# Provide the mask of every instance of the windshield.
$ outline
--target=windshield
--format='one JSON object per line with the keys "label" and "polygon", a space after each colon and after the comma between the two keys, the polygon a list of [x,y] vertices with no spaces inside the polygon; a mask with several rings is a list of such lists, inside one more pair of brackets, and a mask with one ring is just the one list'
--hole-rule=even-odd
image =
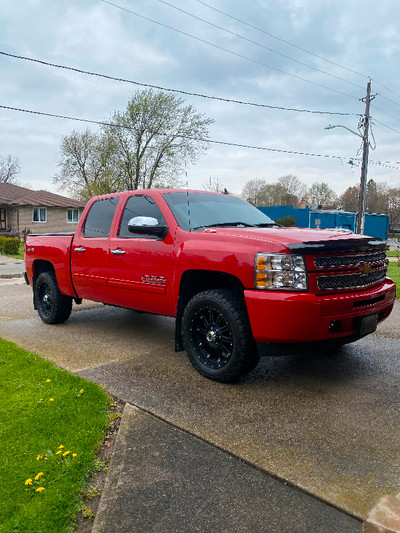
{"label": "windshield", "polygon": [[242,199],[228,195],[191,192],[176,192],[172,193],[166,193],[163,195],[178,223],[181,228],[189,231],[194,230],[198,230],[209,227],[227,226],[238,227],[250,227],[277,226],[274,221],[257,209]]}

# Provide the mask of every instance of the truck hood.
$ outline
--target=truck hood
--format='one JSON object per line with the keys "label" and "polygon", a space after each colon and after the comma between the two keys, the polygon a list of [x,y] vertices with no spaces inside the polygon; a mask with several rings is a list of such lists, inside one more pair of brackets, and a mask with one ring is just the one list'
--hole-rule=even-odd
{"label": "truck hood", "polygon": [[386,250],[387,248],[385,241],[362,235],[344,232],[339,230],[311,229],[305,228],[288,228],[284,227],[258,228],[229,227],[227,228],[205,228],[202,232],[212,232],[222,236],[257,241],[261,244],[269,242],[286,247],[288,252],[299,253],[325,253],[356,252],[376,250]]}

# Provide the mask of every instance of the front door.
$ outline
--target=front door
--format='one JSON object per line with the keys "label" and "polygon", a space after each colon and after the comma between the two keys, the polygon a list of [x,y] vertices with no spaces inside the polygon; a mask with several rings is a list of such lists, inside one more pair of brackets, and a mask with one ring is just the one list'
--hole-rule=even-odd
{"label": "front door", "polygon": [[128,231],[128,223],[130,219],[139,216],[156,218],[159,224],[166,224],[164,217],[155,200],[150,195],[133,195],[128,198],[125,206],[117,236],[110,239],[110,247],[108,288],[114,304],[119,306],[168,315],[173,315],[172,281],[174,241],[169,231],[163,240],[154,236],[133,234]]}
{"label": "front door", "polygon": [[0,208],[0,231],[6,231],[7,228],[6,223],[6,209],[4,208]]}

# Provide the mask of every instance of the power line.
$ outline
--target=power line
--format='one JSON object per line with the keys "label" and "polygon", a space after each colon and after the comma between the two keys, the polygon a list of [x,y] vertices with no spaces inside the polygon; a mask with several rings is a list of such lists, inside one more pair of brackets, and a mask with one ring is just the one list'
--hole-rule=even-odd
{"label": "power line", "polygon": [[0,55],[13,58],[36,63],[47,66],[72,71],[78,73],[120,82],[133,84],[138,86],[147,87],[159,90],[203,98],[208,99],[237,104],[278,110],[317,114],[335,115],[344,116],[360,116],[360,114],[352,113],[333,112],[283,107],[285,106],[275,106],[226,98],[206,95],[204,94],[175,89],[168,88],[152,84],[144,83],[126,79],[84,70],[73,67],[52,63],[29,57],[16,55],[0,51]]}
{"label": "power line", "polygon": [[[349,158],[344,156],[340,156],[327,154],[319,154],[315,153],[271,148],[230,142],[197,137],[193,137],[185,135],[177,135],[177,137],[195,140],[202,142],[240,148],[252,149],[256,150],[293,155],[299,155],[311,157],[328,158],[336,159],[342,162],[349,159],[353,161],[360,161],[360,158]],[[128,126],[112,123],[68,116],[14,107],[10,106],[0,105],[0,108],[3,109],[31,114],[80,122],[120,128],[129,130],[133,129]],[[387,161],[383,162],[369,160],[370,163],[383,166],[387,166],[393,162]],[[398,167],[391,167],[388,168],[400,169]],[[393,164],[400,165],[400,161]],[[155,133],[158,135],[164,135],[160,133]]]}
{"label": "power line", "polygon": [[396,133],[399,133],[400,135],[400,131],[397,130],[381,122],[374,118],[372,118],[373,123],[376,123],[389,129]]}
{"label": "power line", "polygon": [[158,0],[159,2],[172,8],[193,18],[220,30],[260,47],[268,51],[285,58],[290,60],[296,63],[333,78],[349,84],[355,87],[361,89],[365,88],[360,85],[358,85],[339,76],[330,73],[298,60],[275,50],[258,42],[248,38],[240,34],[230,30],[222,27],[209,21],[199,17],[164,0]]}
{"label": "power line", "polygon": [[398,121],[400,121],[400,118],[397,117],[385,111],[378,107],[374,104],[371,104],[371,108],[372,107],[377,110],[386,115]]}
{"label": "power line", "polygon": [[[370,78],[367,75],[354,70],[328,59],[318,54],[306,49],[299,46],[289,41],[272,34],[256,26],[242,20],[230,14],[216,8],[208,4],[202,0],[194,0],[197,2],[213,10],[242,24],[266,35],[274,39],[284,43],[290,46],[315,57],[329,63],[334,66],[341,68],[353,74],[355,74],[364,78]],[[400,94],[399,94],[381,83],[375,79],[371,77],[371,80],[375,83],[379,85],[389,92],[400,98]],[[385,98],[383,95],[379,95]]]}
{"label": "power line", "polygon": [[153,23],[165,28],[213,47],[240,58],[251,62],[280,73],[305,82],[335,93],[354,99],[359,100],[359,98],[355,96],[318,83],[288,72],[283,71],[277,68],[248,57],[205,40],[173,27],[137,13],[131,10],[106,0],[99,0],[104,3],[121,10],[129,13],[142,19]]}

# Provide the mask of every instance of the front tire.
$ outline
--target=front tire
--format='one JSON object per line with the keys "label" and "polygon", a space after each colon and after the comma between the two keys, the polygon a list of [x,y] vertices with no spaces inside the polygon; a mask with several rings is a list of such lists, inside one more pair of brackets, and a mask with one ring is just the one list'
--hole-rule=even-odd
{"label": "front tire", "polygon": [[242,297],[232,291],[223,289],[204,291],[194,296],[189,302],[184,312],[182,322],[182,333],[184,347],[193,366],[201,374],[209,379],[220,382],[231,382],[248,373],[257,365],[259,358],[256,345],[251,330],[244,301]]}
{"label": "front tire", "polygon": [[42,272],[38,277],[35,284],[34,293],[35,301],[39,316],[44,323],[49,324],[57,324],[65,322],[70,316],[72,309],[72,298],[64,295],[60,292],[54,272]]}

